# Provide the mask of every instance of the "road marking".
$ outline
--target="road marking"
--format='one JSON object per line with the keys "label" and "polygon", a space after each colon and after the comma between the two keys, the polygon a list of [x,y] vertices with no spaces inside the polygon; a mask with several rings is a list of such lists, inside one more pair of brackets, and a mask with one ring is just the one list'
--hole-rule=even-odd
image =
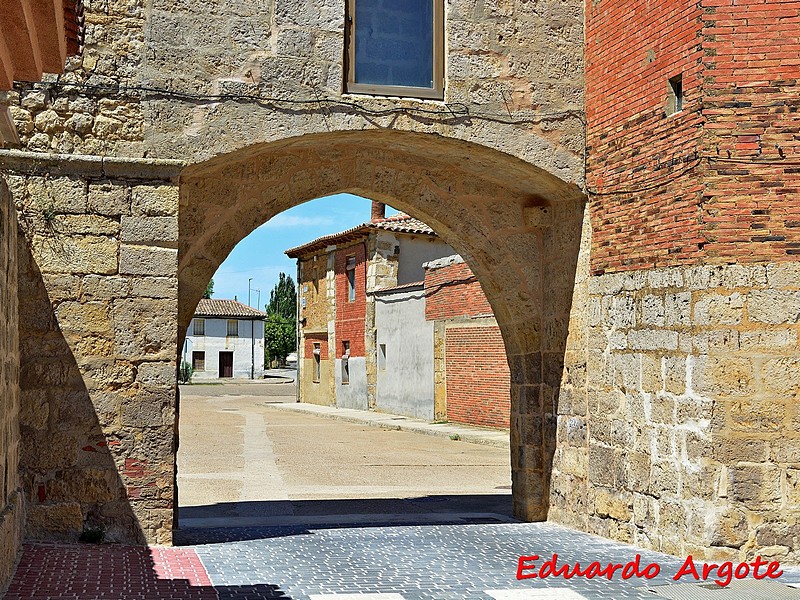
{"label": "road marking", "polygon": [[244,467],[242,471],[243,484],[239,501],[258,501],[269,497],[271,501],[278,500],[289,500],[287,489],[276,463],[271,440],[268,438],[264,415],[243,410],[239,413],[245,417],[244,436]]}
{"label": "road marking", "polygon": [[485,593],[496,600],[587,600],[586,597],[568,588],[540,588],[538,589],[517,589],[495,590],[485,590]]}
{"label": "road marking", "polygon": [[310,600],[404,600],[402,595],[394,593],[371,593],[369,594],[313,594],[309,596]]}

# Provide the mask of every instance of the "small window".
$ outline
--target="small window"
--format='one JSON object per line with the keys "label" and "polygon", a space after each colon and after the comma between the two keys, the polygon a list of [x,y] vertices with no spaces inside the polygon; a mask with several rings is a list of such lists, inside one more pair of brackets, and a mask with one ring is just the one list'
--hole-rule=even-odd
{"label": "small window", "polygon": [[239,333],[239,324],[238,320],[227,320],[227,337],[238,337]]}
{"label": "small window", "polygon": [[356,297],[356,288],[355,265],[355,255],[351,256],[348,256],[346,262],[346,270],[348,285],[348,300],[351,302],[355,301]]}
{"label": "small window", "polygon": [[205,319],[194,319],[193,334],[195,336],[205,336]]}
{"label": "small window", "polygon": [[347,0],[347,23],[346,40],[347,74],[346,91],[357,93],[442,99],[444,86],[444,0],[405,0],[401,2],[378,0]]}
{"label": "small window", "polygon": [[679,75],[668,80],[668,95],[666,109],[667,117],[682,111],[684,100],[682,81],[682,76]]}
{"label": "small window", "polygon": [[321,348],[320,343],[313,343],[313,368],[312,381],[317,384],[320,380],[321,366]]}
{"label": "small window", "polygon": [[378,362],[378,366],[380,371],[386,371],[386,344],[379,344]]}
{"label": "small window", "polygon": [[349,384],[349,368],[350,346],[350,341],[343,341],[343,355],[341,360],[342,376],[342,384]]}
{"label": "small window", "polygon": [[205,351],[193,351],[192,356],[192,365],[193,371],[205,371]]}

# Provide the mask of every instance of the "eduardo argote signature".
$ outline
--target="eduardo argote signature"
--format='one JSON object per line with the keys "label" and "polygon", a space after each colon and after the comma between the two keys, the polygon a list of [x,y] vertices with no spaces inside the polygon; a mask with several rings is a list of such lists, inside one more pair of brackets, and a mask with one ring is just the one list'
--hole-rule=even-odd
{"label": "eduardo argote signature", "polygon": [[[602,564],[596,561],[590,563],[583,567],[578,561],[573,565],[568,563],[558,564],[558,554],[554,553],[551,558],[539,563],[540,555],[525,555],[518,557],[517,580],[553,577],[568,579],[575,577],[590,579],[597,577],[604,577],[612,581],[619,571],[619,577],[623,580],[634,578],[652,579],[661,573],[661,566],[657,563],[641,564],[641,555],[636,554],[634,559],[625,563],[610,563]],[[726,561],[719,564],[713,563],[696,563],[690,554],[672,578],[677,581],[684,577],[690,577],[698,581],[711,579],[720,586],[727,586],[734,579],[743,579],[751,577],[759,581],[766,578],[775,579],[783,574],[778,561],[766,561],[759,557],[750,562],[742,562],[735,564],[731,561]]]}

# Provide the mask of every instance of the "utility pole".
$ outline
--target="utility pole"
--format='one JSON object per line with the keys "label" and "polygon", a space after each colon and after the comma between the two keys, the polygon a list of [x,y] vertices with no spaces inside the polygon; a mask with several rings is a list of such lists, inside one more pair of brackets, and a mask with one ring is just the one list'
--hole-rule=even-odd
{"label": "utility pole", "polygon": [[251,378],[252,381],[254,378],[254,330],[255,318],[251,318],[250,323],[251,321]]}

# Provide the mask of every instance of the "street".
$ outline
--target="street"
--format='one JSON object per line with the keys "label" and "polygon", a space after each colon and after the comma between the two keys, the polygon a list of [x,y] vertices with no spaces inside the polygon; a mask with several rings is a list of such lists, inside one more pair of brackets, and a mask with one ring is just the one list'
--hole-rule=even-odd
{"label": "street", "polygon": [[341,523],[427,523],[478,518],[511,519],[509,450],[335,420],[279,409],[277,403],[294,403],[294,384],[276,380],[263,383],[183,386],[181,392],[180,448],[178,455],[178,476],[181,528]]}

